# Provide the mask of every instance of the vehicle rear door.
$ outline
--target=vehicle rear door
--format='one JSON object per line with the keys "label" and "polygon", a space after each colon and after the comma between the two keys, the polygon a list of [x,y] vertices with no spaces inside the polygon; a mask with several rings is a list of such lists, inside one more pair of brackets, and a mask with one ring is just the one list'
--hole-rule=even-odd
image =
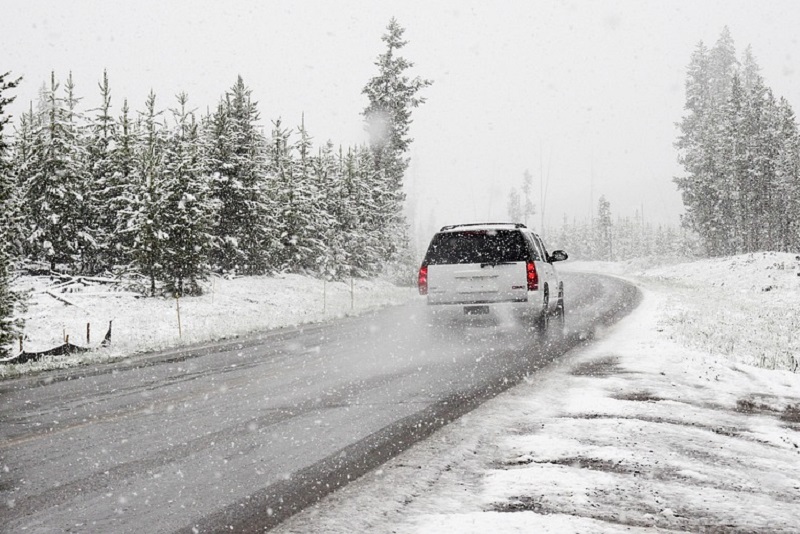
{"label": "vehicle rear door", "polygon": [[477,230],[443,232],[435,236],[429,248],[425,261],[428,267],[428,304],[479,304],[527,300],[526,271],[526,261],[529,255],[525,241],[520,231],[515,229]]}

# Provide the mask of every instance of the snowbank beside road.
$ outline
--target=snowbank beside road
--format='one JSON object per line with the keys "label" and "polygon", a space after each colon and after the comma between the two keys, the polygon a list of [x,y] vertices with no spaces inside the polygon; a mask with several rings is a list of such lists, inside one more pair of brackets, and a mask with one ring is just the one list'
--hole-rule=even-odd
{"label": "snowbank beside road", "polygon": [[[286,274],[272,277],[242,277],[231,279],[215,277],[207,283],[204,296],[181,298],[179,304],[175,299],[159,298],[140,298],[128,292],[113,293],[101,287],[72,284],[65,293],[52,292],[74,304],[69,305],[43,292],[54,283],[47,277],[27,277],[17,280],[15,289],[30,291],[31,296],[26,314],[25,350],[31,352],[49,349],[63,343],[67,334],[71,343],[86,346],[86,324],[90,324],[90,345],[98,348],[112,320],[112,342],[109,348],[68,356],[48,357],[40,362],[15,365],[0,365],[0,378],[36,371],[105,361],[124,357],[130,354],[232,337],[256,331],[320,321],[351,314],[361,313],[383,306],[405,302],[417,294],[415,289],[398,287],[386,281],[374,280],[354,280],[351,293],[351,282],[326,282],[305,276]],[[178,323],[178,306],[180,306],[180,331]]]}
{"label": "snowbank beside road", "polygon": [[[650,532],[654,528],[685,531],[800,532],[800,376],[787,370],[767,370],[743,362],[762,363],[759,355],[784,346],[777,330],[759,331],[765,321],[782,319],[765,314],[765,308],[796,319],[800,314],[799,263],[792,254],[765,254],[644,269],[639,265],[617,265],[617,273],[636,280],[645,295],[641,306],[589,348],[574,351],[544,373],[490,401],[350,486],[282,525],[277,532],[490,532]],[[583,265],[571,267],[608,273],[607,265]],[[750,345],[738,337],[740,332],[749,333]]]}
{"label": "snowbank beside road", "polygon": [[721,355],[733,361],[771,369],[782,369],[797,371],[800,366],[800,312],[800,255],[784,253],[758,253],[731,257],[653,267],[640,260],[614,264],[596,262],[567,264],[567,268],[602,273],[609,271],[668,295],[661,321],[668,336],[687,346],[717,355]]}

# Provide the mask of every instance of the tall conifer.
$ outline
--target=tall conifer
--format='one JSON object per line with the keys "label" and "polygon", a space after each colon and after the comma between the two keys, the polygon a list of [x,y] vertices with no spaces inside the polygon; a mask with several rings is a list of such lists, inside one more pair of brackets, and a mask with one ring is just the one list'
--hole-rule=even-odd
{"label": "tall conifer", "polygon": [[363,113],[378,180],[378,189],[375,200],[382,226],[385,230],[384,236],[386,259],[396,258],[407,245],[407,227],[402,213],[405,196],[403,192],[403,177],[408,165],[408,152],[412,139],[409,134],[413,109],[424,103],[426,99],[417,94],[423,89],[431,85],[432,81],[418,77],[411,78],[406,71],[414,65],[398,53],[408,42],[402,39],[405,29],[392,17],[381,40],[386,44],[385,52],[379,55],[375,63],[379,73],[368,81],[362,92],[368,97],[369,102]]}

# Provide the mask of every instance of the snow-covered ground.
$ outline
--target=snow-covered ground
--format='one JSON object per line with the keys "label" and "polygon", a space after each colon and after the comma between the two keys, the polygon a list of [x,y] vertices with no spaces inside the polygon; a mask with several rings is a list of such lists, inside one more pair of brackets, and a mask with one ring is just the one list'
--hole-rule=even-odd
{"label": "snow-covered ground", "polygon": [[[622,263],[566,263],[560,268],[615,274],[631,280],[642,289],[644,301],[626,320],[602,333],[595,344],[572,352],[529,381],[497,397],[384,465],[280,526],[278,532],[628,532],[662,530],[758,532],[800,532],[800,375],[795,373],[800,352],[800,259],[790,254],[759,254],[681,264],[641,261]],[[414,296],[414,289],[400,289],[383,282],[356,281],[352,312],[349,283],[323,285],[319,280],[289,275],[276,278],[215,279],[204,296],[180,300],[182,336],[178,336],[176,301],[90,294],[104,291],[95,287],[61,295],[78,306],[65,305],[42,291],[49,279],[24,279],[33,291],[28,317],[26,350],[39,350],[61,343],[66,332],[73,343],[84,344],[86,322],[92,322],[92,344],[99,344],[109,320],[114,320],[112,348],[83,355],[51,359],[42,363],[0,367],[0,376],[120,357],[129,353],[215,339],[272,327],[309,322],[407,300]]]}
{"label": "snow-covered ground", "polygon": [[[30,292],[25,331],[24,350],[30,352],[43,351],[62,344],[68,335],[71,344],[98,348],[92,352],[47,358],[42,361],[15,365],[0,365],[0,378],[38,371],[122,358],[131,354],[219,339],[285,326],[316,322],[347,315],[361,313],[384,306],[405,302],[417,294],[416,288],[402,288],[381,280],[353,280],[342,282],[329,282],[298,275],[286,274],[272,277],[212,278],[204,287],[205,295],[177,300],[165,298],[139,298],[131,292],[115,291],[106,285],[97,283],[75,284],[59,288],[58,281],[45,277],[25,277],[16,281],[14,288]],[[112,342],[110,348],[98,349],[108,329],[112,320]],[[87,323],[90,325],[90,341],[86,342]],[[70,305],[45,292],[47,290]],[[180,308],[180,331],[178,323],[178,308]]]}
{"label": "snow-covered ground", "polygon": [[654,531],[731,532],[800,532],[800,375],[792,372],[798,357],[797,321],[800,316],[800,260],[790,254],[760,254],[655,267],[636,262],[624,264],[572,264],[565,268],[616,273],[639,284],[644,297],[640,307],[587,348],[574,351],[543,373],[490,401],[374,471],[281,525],[277,532],[462,532],[635,532]]}

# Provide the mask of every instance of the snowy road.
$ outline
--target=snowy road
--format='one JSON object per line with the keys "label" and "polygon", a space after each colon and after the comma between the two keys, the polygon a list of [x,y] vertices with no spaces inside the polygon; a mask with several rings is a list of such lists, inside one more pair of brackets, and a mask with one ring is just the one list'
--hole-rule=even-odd
{"label": "snowy road", "polygon": [[599,276],[567,274],[567,336],[550,340],[546,351],[537,337],[518,328],[488,325],[429,330],[423,323],[420,303],[316,326],[281,331],[187,351],[138,358],[120,364],[70,370],[0,383],[0,527],[5,532],[33,531],[120,532],[218,531],[233,525],[235,531],[255,531],[274,524],[376,466],[588,338],[597,326],[614,321],[638,302],[638,291],[627,282]]}

